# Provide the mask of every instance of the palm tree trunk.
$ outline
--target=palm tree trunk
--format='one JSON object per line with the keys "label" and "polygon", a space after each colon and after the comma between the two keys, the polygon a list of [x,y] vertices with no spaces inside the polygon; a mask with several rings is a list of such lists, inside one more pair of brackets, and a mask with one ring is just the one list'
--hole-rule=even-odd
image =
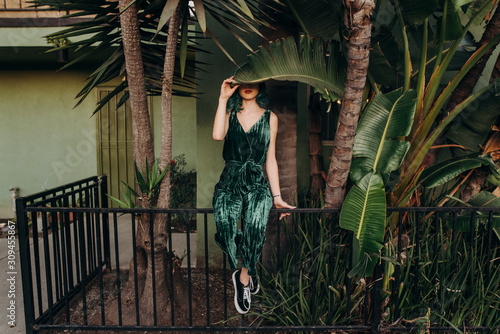
{"label": "palm tree trunk", "polygon": [[362,103],[362,97],[366,79],[369,62],[370,45],[372,22],[372,15],[375,5],[374,0],[356,0],[352,2],[345,0],[345,23],[349,30],[347,46],[347,78],[336,132],[333,145],[332,158],[329,168],[325,193],[325,207],[340,208],[345,196],[346,188],[352,157],[354,139]]}
{"label": "palm tree trunk", "polygon": [[129,99],[131,107],[134,148],[134,160],[141,169],[145,164],[146,158],[150,164],[154,161],[154,145],[148,108],[144,75],[144,71],[141,51],[139,27],[137,17],[137,6],[134,4],[125,10],[132,0],[119,0],[119,6],[120,12],[123,12],[120,18],[126,69],[126,74],[129,91]]}
{"label": "palm tree trunk", "polygon": [[[175,60],[178,38],[179,27],[182,19],[182,12],[187,2],[183,0],[179,3],[169,22],[167,42],[166,47],[163,73],[161,102],[162,112],[162,138],[160,166],[161,170],[170,166],[172,155],[172,97]],[[160,189],[158,204],[158,208],[168,208],[170,200],[170,188],[171,184],[170,177],[170,173],[168,172],[162,182]]]}

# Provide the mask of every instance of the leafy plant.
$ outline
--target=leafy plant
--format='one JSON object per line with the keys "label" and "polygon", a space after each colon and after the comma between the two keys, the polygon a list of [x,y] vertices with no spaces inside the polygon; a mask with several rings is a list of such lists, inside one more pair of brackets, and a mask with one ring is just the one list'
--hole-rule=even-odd
{"label": "leafy plant", "polygon": [[[185,155],[183,154],[175,157],[171,162],[170,169],[171,185],[170,208],[174,209],[191,208],[196,208],[196,170],[185,171],[186,162],[185,161]],[[174,213],[172,216],[171,227],[181,232],[190,231],[196,231],[196,226],[195,215],[179,214]]]}
{"label": "leafy plant", "polygon": [[373,270],[377,255],[382,246],[385,228],[386,207],[385,186],[382,177],[399,168],[404,157],[411,143],[400,139],[409,134],[413,120],[416,92],[410,89],[404,93],[399,90],[386,94],[378,94],[368,105],[358,126],[358,131],[354,142],[353,159],[351,170],[351,179],[356,183],[345,198],[340,217],[340,226],[354,232],[354,236],[357,240],[357,254],[354,258],[354,268],[351,275],[358,273],[364,276],[369,276]]}
{"label": "leafy plant", "polygon": [[171,177],[171,187],[170,208],[196,208],[196,170],[185,171],[186,162],[184,153],[181,155],[174,157],[171,163],[170,169]]}
{"label": "leafy plant", "polygon": [[146,159],[146,165],[144,170],[140,171],[136,163],[135,168],[136,180],[140,195],[129,185],[122,181],[125,189],[121,191],[125,201],[123,201],[108,194],[107,195],[110,199],[121,207],[126,208],[132,208],[136,207],[137,200],[147,204],[145,207],[154,207],[154,206],[158,199],[161,181],[165,176],[169,168],[165,168],[162,172],[159,168],[159,161],[155,162],[150,171],[148,162]]}
{"label": "leafy plant", "polygon": [[406,319],[404,325],[414,326],[415,320],[427,317],[431,326],[450,326],[454,327],[471,326],[489,326],[494,327],[500,325],[500,298],[497,293],[500,286],[500,269],[498,262],[499,243],[489,244],[487,225],[474,223],[474,229],[463,233],[453,216],[444,213],[439,218],[435,215],[430,219],[425,219],[417,223],[418,216],[411,215],[412,222],[402,235],[411,235],[411,241],[404,244],[397,252],[400,264],[401,281],[398,287],[394,281],[389,282],[389,293],[395,302],[387,304],[386,321],[391,322]]}
{"label": "leafy plant", "polygon": [[290,250],[280,259],[275,251],[275,261],[281,264],[276,271],[268,271],[264,266],[260,267],[262,273],[260,279],[263,288],[257,303],[260,307],[260,311],[255,311],[256,315],[273,322],[276,325],[322,325],[341,324],[355,317],[360,315],[360,306],[364,301],[365,290],[362,284],[355,285],[350,279],[346,279],[349,268],[349,239],[348,232],[333,225],[326,215],[301,214],[293,216],[295,223],[291,231],[284,223]]}

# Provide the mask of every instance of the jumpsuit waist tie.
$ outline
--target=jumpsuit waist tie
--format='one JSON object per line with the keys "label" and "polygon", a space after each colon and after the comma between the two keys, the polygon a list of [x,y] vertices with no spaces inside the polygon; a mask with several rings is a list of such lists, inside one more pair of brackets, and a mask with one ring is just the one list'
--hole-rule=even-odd
{"label": "jumpsuit waist tie", "polygon": [[256,187],[261,186],[263,181],[265,181],[263,170],[263,165],[256,162],[256,161],[250,159],[243,162],[232,160],[226,162],[226,166],[234,171],[238,175],[234,175],[236,178],[236,185],[243,193],[247,193],[251,191]]}

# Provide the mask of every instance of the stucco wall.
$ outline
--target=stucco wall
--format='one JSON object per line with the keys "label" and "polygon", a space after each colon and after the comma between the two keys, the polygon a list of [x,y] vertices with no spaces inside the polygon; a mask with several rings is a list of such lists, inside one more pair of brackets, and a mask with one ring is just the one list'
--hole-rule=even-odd
{"label": "stucco wall", "polygon": [[[83,178],[97,174],[96,129],[95,119],[91,115],[97,98],[93,94],[77,108],[73,109],[76,102],[74,98],[81,88],[88,74],[83,71],[17,71],[0,71],[0,111],[2,120],[0,126],[0,218],[13,218],[13,203],[9,187],[20,187],[19,196],[28,195]],[[195,98],[174,97],[173,106],[173,156],[185,154],[187,164],[186,170],[196,169],[196,121]],[[153,98],[152,108],[154,116],[156,151],[159,152],[161,136],[161,110],[159,98]]]}
{"label": "stucco wall", "polygon": [[54,71],[2,71],[0,75],[0,111],[2,119],[0,123],[0,217],[13,217],[12,200],[9,188],[15,186],[20,188],[20,195],[27,195],[96,174],[95,120],[89,117],[95,100],[92,96],[77,109],[73,109],[75,103],[74,99],[86,77],[84,73],[71,71],[55,73]]}

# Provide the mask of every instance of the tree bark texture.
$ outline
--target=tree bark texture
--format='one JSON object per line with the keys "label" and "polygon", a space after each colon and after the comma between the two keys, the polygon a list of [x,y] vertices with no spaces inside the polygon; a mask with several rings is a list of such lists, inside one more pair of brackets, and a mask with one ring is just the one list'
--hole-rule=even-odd
{"label": "tree bark texture", "polygon": [[467,202],[473,197],[481,191],[481,189],[490,173],[489,169],[486,167],[479,167],[473,171],[468,184],[465,189],[461,192],[460,196],[462,201]]}
{"label": "tree bark texture", "polygon": [[343,202],[352,159],[353,144],[362,103],[362,96],[365,85],[369,61],[372,20],[372,15],[375,5],[374,0],[361,0],[349,1],[345,0],[344,20],[349,32],[347,46],[347,78],[336,132],[333,145],[332,158],[329,168],[325,193],[325,207],[339,208]]}
{"label": "tree bark texture", "polygon": [[134,159],[141,170],[145,165],[146,158],[150,166],[154,161],[154,145],[148,108],[145,83],[143,62],[142,59],[139,26],[137,16],[137,8],[135,4],[131,5],[126,11],[125,10],[132,0],[119,0],[119,6],[120,12],[123,12],[120,17],[120,22],[125,60],[126,74],[129,92],[129,99],[131,108],[134,148]]}
{"label": "tree bark texture", "polygon": [[[456,89],[453,91],[446,109],[449,114],[455,107],[470,96],[480,77],[485,67],[487,62],[495,48],[496,47],[491,47],[482,57],[470,70],[460,82]],[[497,8],[491,19],[487,25],[485,30],[477,46],[478,49],[492,40],[491,39],[500,33],[500,10]]]}
{"label": "tree bark texture", "polygon": [[[172,157],[172,101],[173,81],[175,64],[175,60],[178,38],[179,27],[182,20],[182,14],[187,1],[181,0],[178,5],[170,20],[168,28],[168,34],[165,55],[162,83],[161,105],[162,109],[162,139],[160,165],[161,170],[170,166]],[[170,200],[170,188],[171,184],[170,177],[170,173],[167,172],[161,184],[158,203],[158,208],[168,208]]]}
{"label": "tree bark texture", "polygon": [[323,158],[322,153],[322,145],[321,132],[322,128],[321,117],[321,113],[319,103],[319,98],[317,94],[311,94],[309,105],[308,120],[308,139],[310,163],[310,196],[313,201],[318,201],[321,190],[324,191],[325,186]]}

